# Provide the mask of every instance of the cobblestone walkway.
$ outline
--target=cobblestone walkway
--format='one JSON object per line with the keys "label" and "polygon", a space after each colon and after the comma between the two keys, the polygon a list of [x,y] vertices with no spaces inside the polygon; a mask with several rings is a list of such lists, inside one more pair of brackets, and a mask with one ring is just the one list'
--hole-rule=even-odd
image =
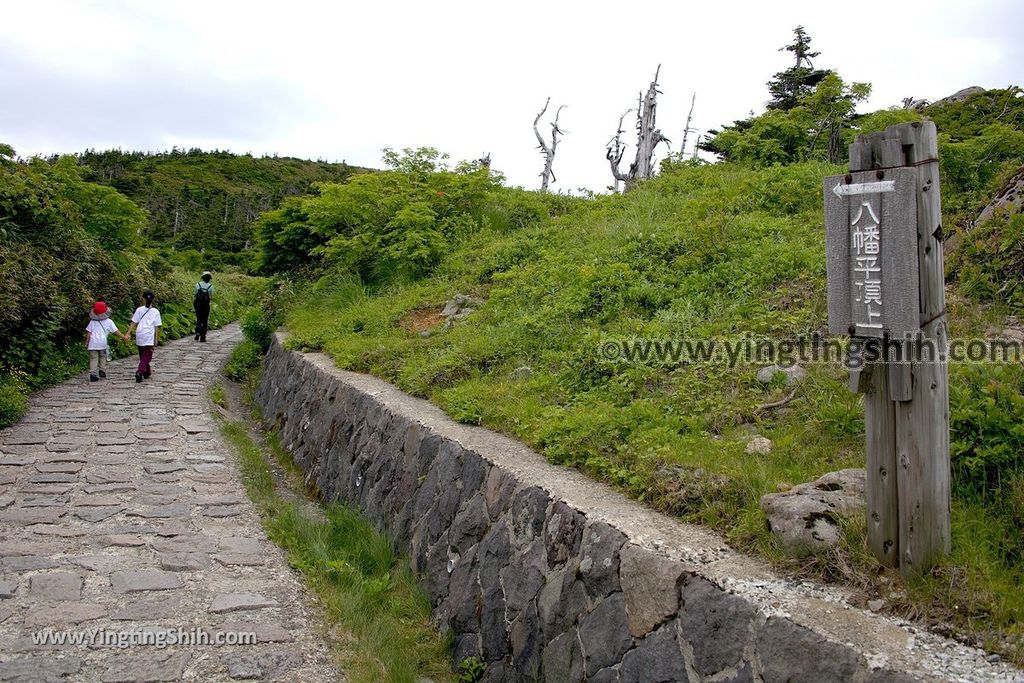
{"label": "cobblestone walkway", "polygon": [[[268,541],[240,482],[232,451],[223,443],[209,409],[206,390],[240,336],[236,325],[212,333],[206,345],[183,339],[156,349],[153,379],[136,385],[132,358],[111,363],[107,380],[91,384],[85,374],[35,396],[29,413],[18,425],[0,432],[0,681],[222,681],[242,679],[322,682],[340,679],[309,606],[310,601],[278,548]],[[132,639],[169,640],[179,635],[209,644],[117,646]],[[78,645],[38,641],[46,636],[95,639]],[[215,644],[218,639],[248,638],[255,633],[256,645]]]}

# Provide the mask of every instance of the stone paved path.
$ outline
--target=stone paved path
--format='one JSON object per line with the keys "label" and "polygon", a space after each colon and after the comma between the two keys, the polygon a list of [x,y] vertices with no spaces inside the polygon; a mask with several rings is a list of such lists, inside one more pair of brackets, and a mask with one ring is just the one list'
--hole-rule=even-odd
{"label": "stone paved path", "polygon": [[[225,445],[209,412],[207,388],[240,336],[236,325],[212,333],[206,345],[184,339],[157,349],[152,380],[136,385],[133,358],[111,363],[107,380],[89,384],[86,374],[35,396],[29,413],[18,425],[0,432],[0,681],[221,681],[243,679],[321,682],[342,678],[330,659],[309,600],[279,549],[265,538],[256,512],[243,491],[232,453]],[[35,642],[42,632],[75,637],[168,639],[181,629],[187,636],[200,628],[211,639],[255,632],[257,645],[117,646],[115,642],[73,645]]]}

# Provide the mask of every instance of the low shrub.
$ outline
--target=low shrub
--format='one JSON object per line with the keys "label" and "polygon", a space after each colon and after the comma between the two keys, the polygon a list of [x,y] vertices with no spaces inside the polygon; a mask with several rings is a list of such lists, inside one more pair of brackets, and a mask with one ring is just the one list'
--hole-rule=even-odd
{"label": "low shrub", "polygon": [[246,339],[232,351],[224,371],[227,376],[234,381],[241,382],[245,380],[251,370],[259,366],[262,361],[263,352],[260,346],[250,339]]}
{"label": "low shrub", "polygon": [[16,423],[27,410],[29,405],[25,383],[11,374],[6,376],[0,376],[0,430]]}

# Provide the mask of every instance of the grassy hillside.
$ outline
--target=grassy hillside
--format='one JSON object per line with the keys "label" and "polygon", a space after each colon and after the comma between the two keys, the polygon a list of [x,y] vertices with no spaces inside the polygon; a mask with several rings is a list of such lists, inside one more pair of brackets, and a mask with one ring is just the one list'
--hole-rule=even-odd
{"label": "grassy hillside", "polygon": [[[434,196],[449,195],[429,183],[469,183],[474,169],[430,175],[381,178],[378,186],[333,186],[263,223],[264,244],[307,244],[318,260],[320,279],[302,286],[285,319],[295,348],[325,350],[341,367],[376,374],[433,401],[457,419],[503,431],[533,446],[553,462],[577,467],[666,512],[719,529],[739,549],[761,554],[795,572],[855,583],[869,595],[884,595],[891,610],[933,621],[1016,660],[1024,662],[1024,540],[1019,532],[1024,501],[1024,368],[1017,364],[951,367],[952,452],[954,467],[954,553],[945,566],[908,586],[878,566],[864,546],[863,521],[854,521],[840,550],[800,560],[787,559],[765,525],[758,498],[836,469],[864,465],[863,405],[846,387],[847,371],[838,365],[808,364],[808,375],[783,407],[770,407],[792,393],[779,377],[766,387],[755,378],[760,363],[731,366],[719,360],[627,360],[607,350],[630,340],[740,339],[791,341],[825,332],[826,318],[821,179],[842,167],[805,162],[764,168],[738,164],[674,165],[627,195],[572,201],[534,194],[544,214],[516,223],[490,220],[495,204],[510,203],[513,191],[495,186],[465,200],[460,233],[447,232]],[[978,336],[1024,313],[1002,282],[1020,270],[1015,258],[1024,246],[1023,217],[1003,218],[972,229],[969,221],[996,183],[1024,161],[1023,134],[1011,129],[998,151],[982,131],[942,142],[946,174],[971,163],[987,172],[943,185],[959,249],[950,255],[950,317],[954,336]],[[353,269],[342,246],[379,242],[413,205],[418,221],[406,222],[406,235],[439,234],[444,245],[426,265],[412,271],[372,262]],[[472,313],[447,325],[441,310],[457,294],[467,295]],[[395,205],[381,215],[353,217],[351,200],[379,198],[372,207]],[[775,443],[769,455],[749,455],[743,450],[755,430]],[[884,123],[919,115],[880,111],[874,121]]]}
{"label": "grassy hillside", "polygon": [[284,157],[256,157],[216,151],[206,152],[194,149],[157,153],[123,152],[118,150],[100,151],[91,150],[78,155],[79,162],[86,168],[85,179],[117,189],[146,210],[150,217],[143,233],[147,238],[178,250],[215,251],[224,252],[228,260],[251,245],[251,223],[261,213],[277,207],[284,197],[309,193],[315,183],[324,181],[341,182],[358,169],[343,163],[331,163]]}

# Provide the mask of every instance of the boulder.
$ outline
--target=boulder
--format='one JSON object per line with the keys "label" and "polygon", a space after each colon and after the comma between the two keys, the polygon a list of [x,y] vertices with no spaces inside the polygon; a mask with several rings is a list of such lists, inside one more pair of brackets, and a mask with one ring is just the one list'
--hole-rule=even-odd
{"label": "boulder", "polygon": [[947,104],[963,101],[972,95],[985,92],[985,88],[978,86],[971,86],[958,91],[953,94],[936,101],[932,105]]}
{"label": "boulder", "polygon": [[441,316],[446,319],[446,326],[450,326],[453,321],[462,320],[475,310],[475,306],[479,305],[480,302],[464,294],[456,294],[453,298],[447,301],[441,312]]}
{"label": "boulder", "polygon": [[745,448],[745,453],[752,455],[765,455],[771,453],[773,446],[773,442],[769,439],[763,436],[758,435],[753,437],[747,444]]}
{"label": "boulder", "polygon": [[781,373],[785,374],[785,386],[791,386],[796,385],[806,377],[807,371],[798,365],[794,365],[789,367],[784,367],[777,365],[771,365],[760,369],[757,374],[757,380],[761,383],[767,385],[772,381],[776,374]]}
{"label": "boulder", "polygon": [[519,381],[528,379],[532,377],[533,371],[531,367],[523,365],[517,368],[510,373],[510,377],[512,380]]}
{"label": "boulder", "polygon": [[828,473],[814,481],[796,486],[786,492],[766,494],[761,499],[760,504],[766,515],[770,529],[781,542],[789,553],[798,555],[835,545],[840,541],[840,521],[855,514],[863,514],[865,507],[865,469],[846,469]]}

